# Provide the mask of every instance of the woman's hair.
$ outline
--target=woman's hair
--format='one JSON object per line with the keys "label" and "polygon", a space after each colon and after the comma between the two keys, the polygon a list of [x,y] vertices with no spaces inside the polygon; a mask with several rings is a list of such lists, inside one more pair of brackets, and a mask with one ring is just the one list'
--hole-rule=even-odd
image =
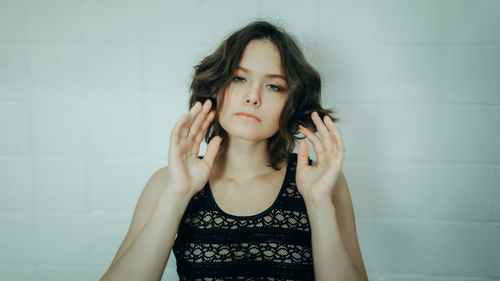
{"label": "woman's hair", "polygon": [[189,109],[199,100],[203,104],[206,99],[211,99],[216,114],[214,120],[210,125],[205,134],[205,139],[207,143],[215,136],[221,136],[223,141],[227,134],[218,121],[219,111],[227,88],[233,79],[234,73],[240,62],[245,48],[250,41],[256,39],[266,39],[272,42],[278,48],[281,59],[281,65],[285,75],[287,84],[288,98],[279,120],[279,129],[277,133],[268,139],[267,145],[268,167],[279,170],[278,165],[294,150],[296,141],[305,138],[297,136],[299,124],[315,132],[316,128],[311,118],[311,113],[316,110],[322,119],[325,115],[329,115],[333,122],[338,122],[340,118],[333,117],[334,110],[325,109],[321,107],[321,81],[319,72],[307,62],[295,38],[282,29],[266,21],[260,20],[252,22],[226,37],[216,50],[194,67],[195,71],[190,87],[191,95],[189,101]]}

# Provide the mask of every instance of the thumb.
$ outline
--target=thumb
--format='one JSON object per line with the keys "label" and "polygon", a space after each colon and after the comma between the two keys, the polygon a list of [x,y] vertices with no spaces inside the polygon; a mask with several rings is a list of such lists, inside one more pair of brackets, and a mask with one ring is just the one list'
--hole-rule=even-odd
{"label": "thumb", "polygon": [[299,142],[299,146],[297,156],[297,169],[307,166],[308,166],[308,146],[306,140],[302,140]]}
{"label": "thumb", "polygon": [[212,167],[213,163],[218,152],[220,147],[220,145],[222,138],[219,136],[214,136],[210,141],[207,146],[206,152],[204,157],[203,160],[206,160],[206,164],[210,167]]}

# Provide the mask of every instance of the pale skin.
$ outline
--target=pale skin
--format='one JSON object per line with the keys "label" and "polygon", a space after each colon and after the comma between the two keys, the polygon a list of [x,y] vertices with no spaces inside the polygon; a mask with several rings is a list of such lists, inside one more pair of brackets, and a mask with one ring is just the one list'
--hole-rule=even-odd
{"label": "pale skin", "polygon": [[312,144],[318,160],[308,165],[308,147],[306,141],[302,140],[299,144],[297,161],[296,178],[297,187],[304,199],[308,211],[311,227],[313,255],[315,270],[315,276],[317,280],[368,280],[355,234],[353,212],[347,185],[342,169],[345,151],[344,143],[339,131],[329,116],[325,116],[322,121],[317,112],[312,112],[311,117],[321,137],[316,136],[314,132],[299,125],[299,130]]}
{"label": "pale skin", "polygon": [[[346,181],[342,173],[342,164],[344,159],[345,147],[339,131],[328,116],[321,119],[317,112],[312,112],[311,117],[321,138],[308,129],[300,126],[299,130],[312,144],[318,160],[311,165],[308,165],[308,150],[306,140],[299,142],[296,176],[297,187],[304,199],[310,218],[313,247],[313,252],[316,280],[368,280],[355,235],[354,218]],[[190,181],[196,183],[190,194],[201,189],[206,179],[210,176],[209,171],[216,161],[218,167],[230,167],[221,172],[219,178],[230,179],[237,183],[243,183],[254,177],[270,172],[270,168],[264,168],[265,150],[265,143],[270,136],[276,132],[277,127],[269,134],[257,134],[260,123],[244,124],[230,122],[238,122],[228,117],[220,125],[226,125],[229,137],[223,158],[220,154],[216,156],[220,140],[217,136],[208,144],[206,156],[201,160],[197,158],[199,145],[203,136],[202,132],[197,132],[198,114],[201,104],[194,107],[187,123],[181,123],[185,127],[179,137],[186,136],[187,128],[193,123],[196,142],[189,142],[185,145],[193,145],[190,156],[184,156],[187,160],[202,166],[201,179]],[[242,106],[238,109],[251,109],[262,116],[269,117],[270,122],[276,122],[278,114],[265,116],[267,104],[273,104],[272,108],[283,108],[287,98],[279,98],[265,92],[267,83],[272,82],[263,78],[266,70],[271,73],[282,74],[280,66],[279,53],[268,44],[253,44],[249,52],[244,55],[240,65],[252,72],[237,74],[245,77],[245,86],[237,84],[233,90],[231,106]],[[214,117],[208,111],[207,99],[201,113],[201,120],[210,120]],[[232,130],[231,124],[238,126],[246,126],[243,131]],[[179,176],[178,169],[172,169],[171,177]]]}
{"label": "pale skin", "polygon": [[[326,115],[322,121],[317,112],[312,112],[311,117],[321,137],[316,136],[311,130],[302,127],[298,130],[311,142],[317,156],[317,161],[308,165],[308,149],[306,141],[302,140],[299,144],[296,174],[297,187],[304,199],[310,219],[312,238],[314,263],[316,280],[359,280],[364,281],[368,280],[357,242],[356,237],[348,237],[346,233],[352,234],[353,219],[352,204],[349,197],[345,197],[347,190],[347,184],[341,170],[344,157],[345,149],[340,133],[330,118]],[[213,112],[207,113],[210,103],[208,99],[203,107],[202,114],[199,114],[199,106],[195,106],[191,111],[192,116],[191,120],[198,119],[213,120]],[[212,146],[208,146],[206,156],[201,160],[213,158],[207,157],[209,149],[216,152],[218,148],[214,146],[220,140],[216,140]],[[202,140],[197,140],[192,147],[198,147]],[[179,140],[186,135],[178,131],[174,131],[179,133]],[[338,210],[335,203],[340,206]]]}
{"label": "pale skin", "polygon": [[[206,153],[202,160],[198,158],[199,148],[206,129],[215,116],[214,111],[209,112],[212,103],[208,99],[203,106],[199,101],[192,107],[188,115],[182,115],[172,131],[169,152],[168,185],[174,187],[177,192],[192,195],[202,188],[213,172],[214,177],[225,180],[230,180],[243,186],[250,180],[266,175],[276,173],[273,169],[265,166],[266,160],[266,143],[268,138],[275,134],[278,129],[279,115],[287,100],[286,93],[277,91],[276,84],[284,87],[282,79],[265,76],[270,73],[282,75],[279,53],[271,42],[256,40],[248,44],[241,60],[240,64],[247,72],[239,70],[234,74],[246,80],[237,79],[227,90],[218,120],[228,133],[222,153],[218,153],[222,138],[216,136],[208,143]],[[250,111],[259,116],[261,122],[251,122],[233,114],[241,111]],[[211,170],[215,164],[218,169]],[[199,130],[202,125],[204,130]]]}
{"label": "pale skin", "polygon": [[308,146],[304,139],[299,143],[299,147],[297,155],[296,183],[299,191],[305,200],[317,202],[323,199],[328,199],[332,197],[337,179],[342,168],[344,157],[345,148],[342,139],[338,130],[329,116],[325,116],[323,122],[316,111],[310,115],[320,134],[321,139],[308,129],[299,125],[299,130],[312,144],[318,160],[312,165],[308,165]]}
{"label": "pale skin", "polygon": [[[283,165],[279,173],[266,166],[266,142],[278,129],[279,116],[287,100],[287,95],[275,86],[286,87],[281,79],[267,74],[283,75],[279,53],[273,44],[267,41],[252,41],[247,46],[239,66],[246,70],[234,73],[244,79],[237,79],[227,92],[218,120],[228,133],[223,148],[218,135],[210,140],[203,158],[198,158],[201,143],[208,128],[216,115],[209,98],[203,103],[198,102],[185,114],[178,119],[171,132],[168,155],[169,166],[161,169],[152,176],[141,195],[132,220],[131,226],[110,267],[100,280],[160,280],[168,259],[181,217],[191,197],[202,188],[208,180],[228,181],[235,194],[250,192],[263,200],[267,195],[255,187],[258,179],[268,181],[282,175]],[[346,180],[341,170],[345,149],[339,132],[327,116],[322,120],[314,111],[311,116],[321,139],[308,129],[300,128],[300,132],[311,142],[319,160],[308,166],[308,151],[305,139],[299,144],[296,174],[297,187],[305,201],[311,227],[311,231],[315,276],[317,280],[368,280],[357,241],[352,205]],[[250,121],[234,114],[241,111],[249,111],[259,116],[260,122]]]}

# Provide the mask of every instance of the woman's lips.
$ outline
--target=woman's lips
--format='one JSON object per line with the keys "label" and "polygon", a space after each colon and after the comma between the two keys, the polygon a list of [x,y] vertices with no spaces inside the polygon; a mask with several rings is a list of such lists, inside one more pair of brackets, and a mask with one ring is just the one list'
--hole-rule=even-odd
{"label": "woman's lips", "polygon": [[260,122],[260,120],[256,117],[243,113],[236,113],[236,115],[244,119],[255,122]]}

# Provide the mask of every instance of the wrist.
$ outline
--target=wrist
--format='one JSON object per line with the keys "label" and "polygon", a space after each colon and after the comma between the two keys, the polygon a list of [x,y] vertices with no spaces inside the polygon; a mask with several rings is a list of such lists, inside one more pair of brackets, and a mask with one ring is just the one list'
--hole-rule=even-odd
{"label": "wrist", "polygon": [[335,211],[335,208],[331,199],[324,197],[326,198],[316,199],[304,199],[305,204],[308,211],[310,210],[312,212],[316,212],[316,211],[320,213],[324,211]]}
{"label": "wrist", "polygon": [[303,198],[306,203],[306,204],[315,205],[322,205],[330,203],[332,203],[332,195],[328,193],[322,193],[316,192],[316,193],[309,191],[302,195]]}
{"label": "wrist", "polygon": [[187,204],[190,200],[192,196],[190,193],[177,191],[179,190],[175,188],[171,188],[171,187],[167,185],[163,192],[162,197],[163,197],[169,201],[171,201],[175,204],[183,204],[187,205]]}

